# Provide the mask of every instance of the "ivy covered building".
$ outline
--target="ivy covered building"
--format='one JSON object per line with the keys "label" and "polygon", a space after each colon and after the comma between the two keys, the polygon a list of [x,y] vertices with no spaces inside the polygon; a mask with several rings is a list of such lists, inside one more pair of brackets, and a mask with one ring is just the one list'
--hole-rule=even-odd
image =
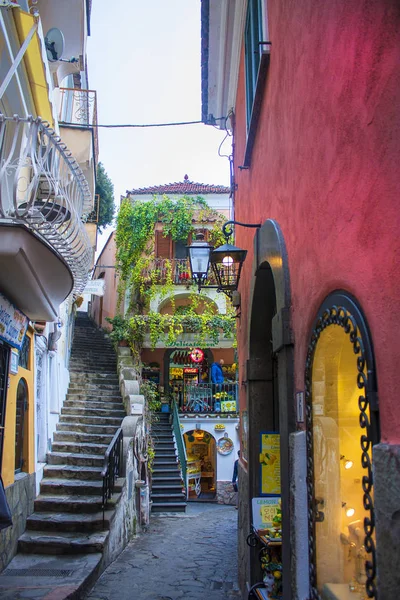
{"label": "ivy covered building", "polygon": [[[97,261],[93,278],[105,280],[105,295],[92,299],[91,314],[98,326],[111,329],[115,342],[128,343],[140,366],[142,379],[153,381],[158,387],[165,403],[163,410],[176,411],[186,450],[186,458],[180,457],[185,485],[188,499],[215,499],[221,502],[233,502],[231,481],[233,465],[239,445],[238,435],[236,366],[235,361],[235,315],[228,297],[218,292],[213,281],[199,293],[192,281],[187,248],[199,235],[214,247],[222,243],[221,225],[231,217],[230,187],[193,183],[186,174],[183,182],[130,190],[121,204],[116,232],[112,233]],[[223,372],[223,384],[212,381],[211,370],[212,363],[219,363]]]}

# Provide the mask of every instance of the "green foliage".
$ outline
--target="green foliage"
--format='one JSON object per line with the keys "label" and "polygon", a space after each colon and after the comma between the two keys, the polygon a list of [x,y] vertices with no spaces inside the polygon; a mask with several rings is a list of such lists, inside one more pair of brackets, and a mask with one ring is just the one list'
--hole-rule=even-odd
{"label": "green foliage", "polygon": [[[204,199],[184,196],[175,201],[165,196],[159,197],[155,196],[152,200],[123,201],[117,219],[116,239],[117,253],[117,266],[120,276],[120,301],[125,293],[130,293],[130,317],[124,318],[107,319],[118,331],[110,336],[118,342],[122,335],[128,342],[135,357],[140,361],[140,354],[146,333],[150,334],[150,341],[153,348],[160,342],[172,347],[183,332],[190,332],[194,345],[206,345],[206,341],[211,339],[214,343],[218,343],[220,334],[227,338],[234,337],[235,327],[234,311],[231,307],[226,315],[216,314],[215,305],[209,302],[204,294],[198,294],[188,280],[187,286],[190,302],[188,307],[175,309],[173,294],[174,287],[172,261],[165,258],[162,262],[162,285],[160,285],[160,272],[154,264],[154,250],[155,228],[157,223],[162,223],[164,236],[170,236],[175,241],[185,242],[198,225],[202,223],[212,224],[209,234],[210,243],[216,247],[226,242],[220,229],[225,220],[217,211],[210,209]],[[170,303],[173,314],[162,314],[149,310],[150,301],[157,293],[162,298],[171,298]],[[205,307],[201,312],[200,305],[203,300]]]}
{"label": "green foliage", "polygon": [[99,216],[97,226],[100,233],[103,228],[112,223],[115,211],[114,198],[114,187],[112,182],[106,172],[102,163],[98,163],[97,172],[95,193],[99,195]]}

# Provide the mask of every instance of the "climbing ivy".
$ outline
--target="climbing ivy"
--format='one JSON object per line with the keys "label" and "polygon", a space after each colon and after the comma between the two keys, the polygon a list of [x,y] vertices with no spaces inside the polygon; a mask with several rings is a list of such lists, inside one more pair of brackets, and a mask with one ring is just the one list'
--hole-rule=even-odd
{"label": "climbing ivy", "polygon": [[[131,300],[126,318],[118,316],[113,319],[107,319],[114,327],[111,337],[115,341],[127,340],[135,356],[139,359],[146,332],[150,337],[150,342],[153,349],[159,342],[172,347],[183,332],[190,332],[194,345],[205,345],[210,338],[213,343],[218,343],[220,335],[228,338],[235,335],[235,321],[231,306],[226,315],[216,314],[214,304],[208,301],[204,294],[198,294],[194,286],[188,283],[189,304],[183,311],[182,307],[175,308],[173,291],[174,287],[172,261],[164,260],[163,285],[159,284],[159,272],[154,267],[155,251],[154,244],[156,223],[162,223],[164,236],[170,236],[174,242],[186,242],[190,234],[194,233],[199,223],[213,223],[209,233],[209,243],[216,247],[226,242],[221,230],[225,220],[221,214],[209,207],[202,197],[193,198],[185,196],[173,201],[167,195],[155,197],[151,200],[134,200],[126,199],[122,202],[117,219],[116,239],[117,255],[117,267],[120,278],[119,296],[121,301],[126,293]],[[170,314],[162,314],[149,310],[150,302],[157,294],[161,298],[170,298]],[[200,300],[204,300],[204,307],[200,307]]]}

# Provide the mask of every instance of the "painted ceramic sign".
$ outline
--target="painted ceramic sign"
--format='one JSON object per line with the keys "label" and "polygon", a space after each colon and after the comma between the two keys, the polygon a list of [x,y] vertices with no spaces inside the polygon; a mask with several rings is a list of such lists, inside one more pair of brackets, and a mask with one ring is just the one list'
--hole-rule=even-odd
{"label": "painted ceramic sign", "polygon": [[218,440],[217,445],[217,451],[222,455],[226,455],[230,454],[233,450],[234,446],[233,441],[228,437],[223,437]]}
{"label": "painted ceramic sign", "polygon": [[3,296],[0,293],[0,339],[1,339],[13,347],[21,350],[22,345],[28,325],[28,318]]}

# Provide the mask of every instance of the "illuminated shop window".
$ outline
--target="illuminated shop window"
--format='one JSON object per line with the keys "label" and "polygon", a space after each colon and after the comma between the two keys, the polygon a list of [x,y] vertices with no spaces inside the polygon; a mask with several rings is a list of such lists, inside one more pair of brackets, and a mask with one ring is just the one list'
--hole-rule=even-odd
{"label": "illuminated shop window", "polygon": [[368,558],[365,548],[364,518],[369,516],[363,505],[362,479],[366,472],[361,463],[360,437],[365,431],[360,428],[359,396],[363,393],[357,386],[357,356],[348,335],[340,325],[329,325],[320,335],[315,351],[312,370],[312,426],[314,465],[314,498],[316,514],[315,531],[316,566],[317,587],[322,598],[339,599],[351,597],[355,600],[366,598],[366,572],[365,563]]}

